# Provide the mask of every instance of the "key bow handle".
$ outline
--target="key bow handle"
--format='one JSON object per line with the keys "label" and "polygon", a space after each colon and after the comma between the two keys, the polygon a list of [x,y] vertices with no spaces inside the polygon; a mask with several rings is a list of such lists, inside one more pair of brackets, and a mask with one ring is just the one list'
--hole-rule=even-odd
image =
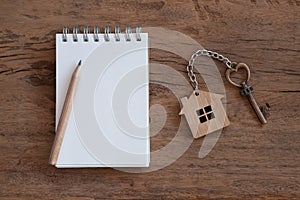
{"label": "key bow handle", "polygon": [[[243,84],[247,84],[250,78],[250,70],[248,66],[244,63],[240,63],[238,64],[234,67],[232,67],[226,70],[226,78],[228,81],[228,82],[237,87],[243,87]],[[239,69],[244,69],[246,73],[246,80],[240,83],[235,83],[237,82],[232,81],[231,76],[232,73],[238,73]]]}

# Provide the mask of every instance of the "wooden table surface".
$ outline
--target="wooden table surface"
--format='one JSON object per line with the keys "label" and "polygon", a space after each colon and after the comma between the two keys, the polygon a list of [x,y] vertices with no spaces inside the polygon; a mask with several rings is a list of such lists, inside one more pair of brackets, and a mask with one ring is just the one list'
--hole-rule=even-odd
{"label": "wooden table surface", "polygon": [[[216,0],[212,1],[206,0],[173,1],[161,0],[139,1],[53,1],[14,1],[2,0],[0,4],[0,121],[0,199],[127,199],[206,199],[210,198],[225,199],[300,199],[300,92],[299,88],[300,80],[299,10],[300,2],[296,0]],[[225,68],[223,64],[216,63],[224,81],[227,98],[227,113],[231,122],[230,126],[224,129],[215,147],[205,158],[199,160],[198,155],[203,139],[195,140],[186,152],[172,164],[158,171],[137,174],[124,172],[113,169],[57,169],[47,163],[55,132],[55,33],[59,32],[64,25],[71,27],[75,25],[103,26],[107,24],[114,26],[115,24],[149,27],[163,27],[180,32],[194,39],[206,48],[218,51],[234,60],[245,62],[249,65],[252,71],[251,81],[254,86],[256,99],[261,103],[268,102],[271,106],[269,123],[262,128],[246,100],[241,97],[238,90],[227,83],[224,77]],[[176,98],[170,98],[170,90],[157,84],[150,84],[150,104],[161,104],[165,109],[169,117],[163,129],[151,139],[152,150],[162,148],[171,139],[178,128],[180,118],[177,114],[180,108]],[[156,62],[170,66],[188,79],[184,71],[186,61],[168,52],[152,49],[150,53],[150,62]]]}

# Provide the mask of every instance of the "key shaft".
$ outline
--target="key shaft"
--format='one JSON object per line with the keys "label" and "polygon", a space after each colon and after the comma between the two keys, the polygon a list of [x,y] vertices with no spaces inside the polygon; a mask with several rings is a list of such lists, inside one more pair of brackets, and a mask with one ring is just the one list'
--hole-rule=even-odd
{"label": "key shaft", "polygon": [[252,86],[246,85],[248,84],[242,84],[243,88],[241,92],[242,97],[243,96],[247,96],[248,100],[251,105],[251,106],[255,112],[258,118],[262,124],[266,124],[267,122],[266,118],[264,114],[257,103],[252,93],[253,93],[253,89]]}

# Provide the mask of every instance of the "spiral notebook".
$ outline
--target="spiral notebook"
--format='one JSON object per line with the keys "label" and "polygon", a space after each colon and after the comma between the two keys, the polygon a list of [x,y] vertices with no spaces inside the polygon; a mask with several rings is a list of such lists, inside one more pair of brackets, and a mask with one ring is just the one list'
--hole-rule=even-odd
{"label": "spiral notebook", "polygon": [[148,99],[148,33],[142,33],[138,26],[133,34],[128,26],[123,34],[118,26],[112,34],[107,25],[103,32],[96,26],[91,34],[87,26],[81,34],[76,26],[70,34],[66,27],[62,33],[56,34],[56,129],[60,117],[69,82],[73,72],[79,60],[83,60],[79,76],[79,80],[73,100],[72,107],[66,130],[64,134],[55,166],[59,168],[88,167],[149,167],[150,157]]}

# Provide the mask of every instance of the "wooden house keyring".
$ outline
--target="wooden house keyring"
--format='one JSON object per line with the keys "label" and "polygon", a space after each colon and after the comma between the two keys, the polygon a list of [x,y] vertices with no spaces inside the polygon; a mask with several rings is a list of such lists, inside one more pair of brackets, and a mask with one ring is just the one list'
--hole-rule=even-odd
{"label": "wooden house keyring", "polygon": [[[182,108],[179,115],[185,115],[187,121],[194,138],[198,138],[220,129],[229,125],[229,121],[221,101],[223,97],[222,95],[207,92],[198,90],[199,85],[197,81],[195,73],[193,72],[194,64],[195,60],[201,55],[207,56],[220,61],[224,63],[227,67],[226,74],[226,78],[228,82],[237,87],[241,88],[240,94],[247,97],[251,106],[255,112],[258,118],[262,124],[266,124],[267,122],[266,118],[270,105],[266,103],[264,106],[260,107],[256,101],[252,93],[254,91],[252,86],[248,85],[248,82],[250,78],[250,70],[248,66],[243,63],[238,63],[232,62],[227,58],[220,54],[209,50],[201,49],[192,54],[186,69],[189,77],[194,87],[194,91],[190,97],[185,97],[181,98]],[[237,83],[231,80],[231,73],[237,73],[239,69],[244,69],[246,72],[246,80],[240,83]]]}
{"label": "wooden house keyring", "polygon": [[221,101],[223,95],[216,94],[203,91],[194,91],[190,97],[185,97],[181,98],[182,108],[179,115],[184,115],[187,121],[191,131],[194,138],[198,138],[222,128],[228,126],[230,123],[227,116],[224,108]]}

